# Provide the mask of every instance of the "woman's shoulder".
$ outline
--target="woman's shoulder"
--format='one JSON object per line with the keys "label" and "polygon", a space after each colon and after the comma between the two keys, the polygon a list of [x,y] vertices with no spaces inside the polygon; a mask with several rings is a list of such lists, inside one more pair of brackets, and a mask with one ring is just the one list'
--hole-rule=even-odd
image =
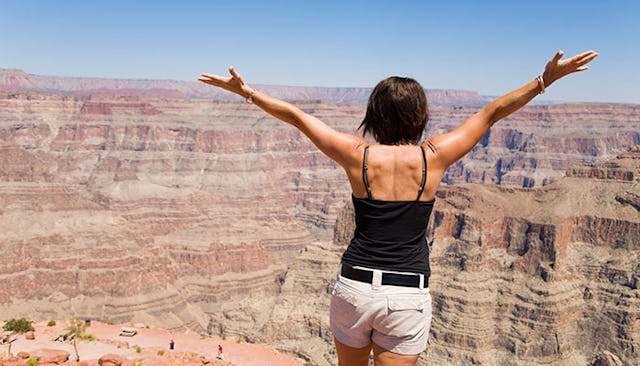
{"label": "woman's shoulder", "polygon": [[413,165],[416,161],[420,161],[421,154],[420,151],[421,147],[416,145],[392,145],[377,144],[368,146],[369,154],[374,155],[376,162],[380,165],[386,165],[390,163],[401,164],[406,164]]}

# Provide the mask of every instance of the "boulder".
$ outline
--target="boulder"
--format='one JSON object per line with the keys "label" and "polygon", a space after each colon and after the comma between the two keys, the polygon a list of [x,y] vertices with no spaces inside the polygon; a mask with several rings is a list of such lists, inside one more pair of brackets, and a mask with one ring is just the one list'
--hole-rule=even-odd
{"label": "boulder", "polygon": [[35,340],[35,333],[32,331],[28,331],[30,332],[25,333],[25,339],[30,340]]}
{"label": "boulder", "polygon": [[623,366],[622,361],[615,355],[607,351],[604,351],[596,356],[590,365],[591,366]]}
{"label": "boulder", "polygon": [[115,354],[106,354],[102,356],[101,356],[97,363],[101,366],[122,366],[123,362],[123,358],[119,355]]}
{"label": "boulder", "polygon": [[31,352],[30,355],[31,358],[39,358],[39,365],[50,363],[59,364],[68,361],[70,354],[69,352],[63,350],[53,349],[39,349]]}
{"label": "boulder", "polygon": [[17,357],[21,359],[28,359],[30,357],[29,353],[22,351],[21,351],[17,353]]}
{"label": "boulder", "polygon": [[21,366],[25,365],[24,360],[20,359],[19,358],[14,356],[14,357],[9,358],[8,360],[3,363],[4,362],[0,362],[0,366]]}

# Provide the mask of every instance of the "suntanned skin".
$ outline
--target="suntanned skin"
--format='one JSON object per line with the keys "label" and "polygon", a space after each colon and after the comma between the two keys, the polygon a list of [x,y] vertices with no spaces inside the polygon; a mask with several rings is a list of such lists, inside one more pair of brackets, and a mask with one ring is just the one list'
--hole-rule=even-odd
{"label": "suntanned skin", "polygon": [[[354,196],[361,198],[367,197],[362,175],[362,168],[364,148],[369,144],[361,137],[337,131],[315,117],[286,102],[254,90],[246,84],[240,75],[232,67],[228,70],[232,76],[226,77],[203,73],[198,80],[214,86],[219,87],[246,98],[252,95],[253,103],[272,116],[297,128],[307,136],[323,153],[343,167],[348,177]],[[451,132],[429,138],[422,146],[425,150],[427,158],[427,182],[420,200],[432,200],[447,168],[468,153],[480,140],[493,124],[521,108],[539,94],[541,87],[535,79],[523,86],[498,98],[472,116]],[[422,159],[419,146],[409,145],[373,145],[369,147],[368,168],[368,177],[374,199],[392,201],[415,200],[422,175]],[[376,365],[384,366],[399,365],[415,366],[419,355],[399,355],[383,349],[372,343],[365,348],[357,349],[346,346],[335,340],[340,366],[367,366],[369,352],[373,351]],[[564,76],[589,69],[586,65],[599,55],[595,51],[588,51],[563,60],[563,51],[558,51],[554,57],[547,63],[542,77],[546,88]]]}

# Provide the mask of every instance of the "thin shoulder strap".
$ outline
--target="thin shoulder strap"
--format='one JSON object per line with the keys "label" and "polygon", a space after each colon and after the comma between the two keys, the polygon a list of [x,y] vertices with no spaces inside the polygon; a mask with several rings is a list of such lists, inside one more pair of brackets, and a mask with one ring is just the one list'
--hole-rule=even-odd
{"label": "thin shoulder strap", "polygon": [[418,195],[416,199],[417,202],[420,198],[424,190],[426,182],[426,176],[427,166],[426,155],[423,147],[421,145],[420,147],[422,155],[422,178],[421,183],[419,189]]}
{"label": "thin shoulder strap", "polygon": [[367,193],[367,195],[368,199],[372,199],[372,195],[371,190],[369,183],[367,174],[368,172],[368,165],[367,161],[368,153],[369,146],[366,146],[364,150],[363,162],[362,175],[363,180]]}

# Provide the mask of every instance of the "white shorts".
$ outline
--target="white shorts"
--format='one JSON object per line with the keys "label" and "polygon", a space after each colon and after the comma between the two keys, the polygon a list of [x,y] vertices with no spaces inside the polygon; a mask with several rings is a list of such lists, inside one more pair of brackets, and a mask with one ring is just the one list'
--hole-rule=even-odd
{"label": "white shorts", "polygon": [[333,290],[330,308],[330,324],[334,337],[341,343],[350,347],[359,348],[365,347],[372,342],[384,349],[401,355],[414,355],[423,352],[426,348],[432,316],[431,296],[428,288],[416,288],[397,286],[368,284],[339,276]]}

